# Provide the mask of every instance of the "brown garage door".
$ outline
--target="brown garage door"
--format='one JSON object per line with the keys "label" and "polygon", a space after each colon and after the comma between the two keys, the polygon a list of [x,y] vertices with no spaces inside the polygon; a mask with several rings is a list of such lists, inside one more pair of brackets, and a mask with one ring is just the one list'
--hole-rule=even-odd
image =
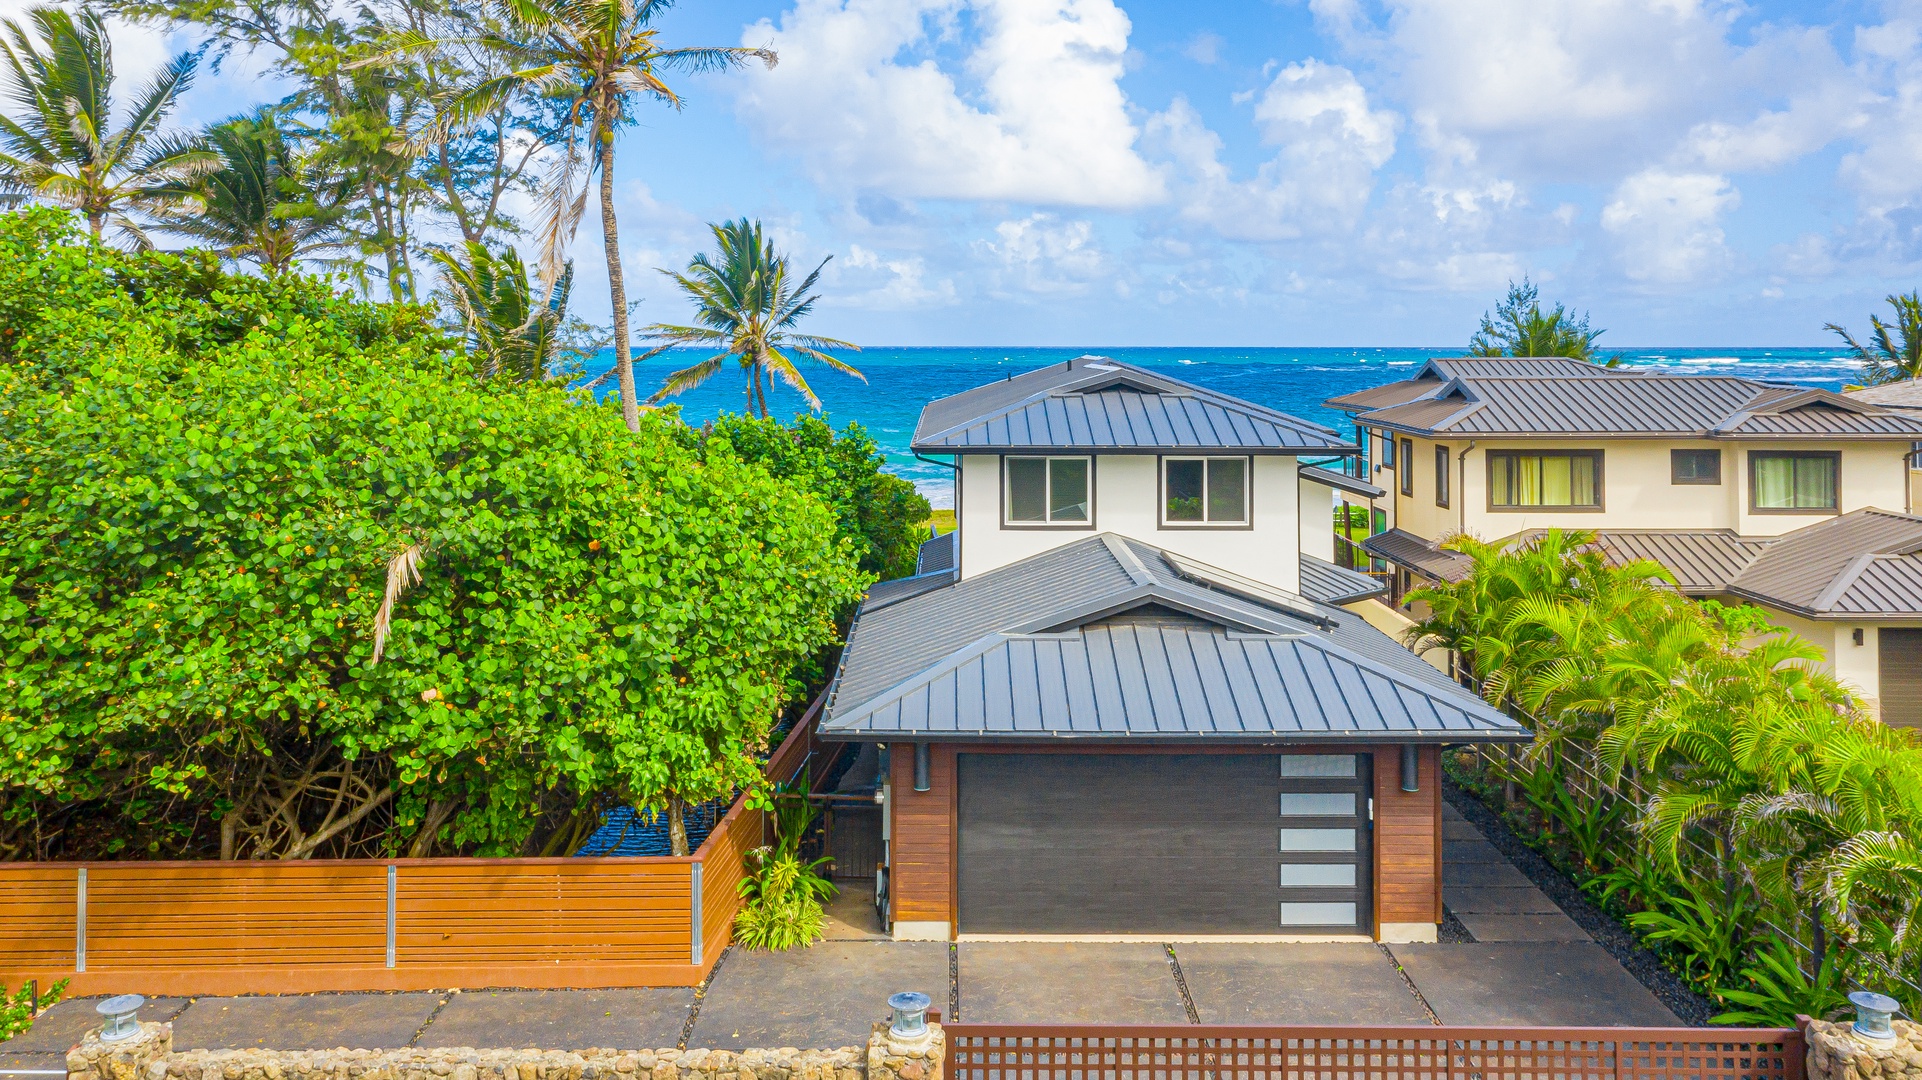
{"label": "brown garage door", "polygon": [[1922,727],[1922,629],[1885,627],[1878,630],[1879,681],[1881,716],[1884,722],[1894,726]]}
{"label": "brown garage door", "polygon": [[1366,932],[1371,928],[1367,758],[1353,755],[1278,755],[962,754],[959,758],[959,930],[964,933],[1128,934],[1250,934]]}

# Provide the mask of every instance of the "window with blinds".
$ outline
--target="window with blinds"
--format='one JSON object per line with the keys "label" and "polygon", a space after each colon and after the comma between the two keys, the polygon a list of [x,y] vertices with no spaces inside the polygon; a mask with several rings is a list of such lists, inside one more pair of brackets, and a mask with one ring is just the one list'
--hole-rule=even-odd
{"label": "window with blinds", "polygon": [[1602,508],[1603,452],[1598,450],[1532,452],[1512,451],[1490,451],[1488,455],[1489,469],[1489,501],[1491,510],[1517,510],[1542,508],[1598,510]]}

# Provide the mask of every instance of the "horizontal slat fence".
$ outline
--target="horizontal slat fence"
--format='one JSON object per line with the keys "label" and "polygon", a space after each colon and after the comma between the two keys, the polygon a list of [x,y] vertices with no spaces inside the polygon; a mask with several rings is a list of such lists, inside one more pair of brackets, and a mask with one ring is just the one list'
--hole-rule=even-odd
{"label": "horizontal slat fence", "polygon": [[1540,1027],[996,1025],[948,1024],[945,1080],[1804,1080],[1804,1041],[1795,1029],[1583,1028]]}
{"label": "horizontal slat fence", "polygon": [[[766,842],[766,815],[741,797],[691,857],[43,863],[0,863],[0,986],[71,978],[69,993],[204,994],[496,987],[694,986],[703,981],[729,940],[748,852]],[[817,700],[769,760],[770,779],[789,780],[805,762],[819,708]]]}

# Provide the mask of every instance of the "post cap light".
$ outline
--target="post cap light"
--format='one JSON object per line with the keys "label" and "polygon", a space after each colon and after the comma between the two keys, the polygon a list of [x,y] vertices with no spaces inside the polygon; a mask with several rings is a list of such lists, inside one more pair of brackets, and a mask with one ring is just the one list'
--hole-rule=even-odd
{"label": "post cap light", "polygon": [[1856,991],[1848,995],[1848,999],[1856,1008],[1856,1019],[1851,1030],[1858,1036],[1880,1042],[1893,1041],[1895,1037],[1891,1022],[1892,1015],[1901,1009],[1900,1003],[1890,996],[1870,991]]}
{"label": "post cap light", "polygon": [[889,1032],[896,1037],[911,1038],[927,1033],[926,1015],[931,1003],[930,996],[919,992],[902,992],[891,995],[887,1002],[894,1015]]}
{"label": "post cap light", "polygon": [[144,997],[137,994],[125,994],[108,998],[97,1005],[95,1010],[106,1019],[99,1037],[103,1041],[120,1041],[134,1037],[141,1031],[137,1016],[138,1009],[146,1003]]}
{"label": "post cap light", "polygon": [[1412,744],[1404,744],[1401,748],[1401,781],[1400,786],[1402,791],[1412,793],[1419,791],[1419,764],[1417,747]]}

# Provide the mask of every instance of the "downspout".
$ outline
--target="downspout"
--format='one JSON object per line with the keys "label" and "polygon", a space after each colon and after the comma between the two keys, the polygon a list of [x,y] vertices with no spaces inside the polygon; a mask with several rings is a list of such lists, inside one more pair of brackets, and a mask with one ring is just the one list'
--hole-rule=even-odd
{"label": "downspout", "polygon": [[1458,465],[1459,479],[1457,493],[1459,501],[1459,514],[1458,533],[1465,532],[1466,502],[1466,483],[1465,458],[1478,444],[1472,439],[1458,456]]}

